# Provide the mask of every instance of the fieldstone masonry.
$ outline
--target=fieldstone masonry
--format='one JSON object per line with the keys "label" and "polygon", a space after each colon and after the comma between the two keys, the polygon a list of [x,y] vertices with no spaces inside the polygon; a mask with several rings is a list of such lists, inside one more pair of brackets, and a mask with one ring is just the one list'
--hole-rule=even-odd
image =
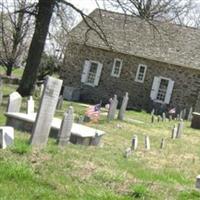
{"label": "fieldstone masonry", "polygon": [[14,92],[10,94],[9,97],[8,101],[7,112],[20,112],[21,105],[22,99],[21,95],[17,92]]}
{"label": "fieldstone masonry", "polygon": [[118,119],[120,120],[124,120],[126,110],[129,98],[128,96],[128,92],[126,92],[125,96],[123,98],[122,104],[118,114]]}
{"label": "fieldstone masonry", "polygon": [[73,124],[73,107],[70,106],[65,114],[61,124],[61,127],[58,134],[58,145],[63,146],[68,144],[70,140],[72,126]]}
{"label": "fieldstone masonry", "polygon": [[62,84],[62,80],[61,80],[51,77],[48,76],[46,80],[45,86],[43,92],[38,112],[34,126],[31,137],[30,142],[32,145],[41,146],[41,147],[46,145],[48,139],[49,133],[51,126],[52,121],[56,107]]}

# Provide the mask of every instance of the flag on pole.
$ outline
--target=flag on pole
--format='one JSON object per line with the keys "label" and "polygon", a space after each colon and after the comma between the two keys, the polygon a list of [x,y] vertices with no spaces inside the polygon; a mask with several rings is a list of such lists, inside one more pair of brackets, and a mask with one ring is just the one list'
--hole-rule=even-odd
{"label": "flag on pole", "polygon": [[85,113],[85,115],[91,119],[93,121],[98,121],[98,120],[100,116],[100,112],[101,104],[97,104],[93,106],[89,106],[87,109]]}
{"label": "flag on pole", "polygon": [[169,114],[175,114],[176,112],[176,108],[173,108],[169,110]]}

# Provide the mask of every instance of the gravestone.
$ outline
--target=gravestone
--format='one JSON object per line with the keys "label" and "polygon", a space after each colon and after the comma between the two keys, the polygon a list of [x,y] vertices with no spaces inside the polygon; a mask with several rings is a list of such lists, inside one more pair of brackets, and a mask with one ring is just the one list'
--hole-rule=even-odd
{"label": "gravestone", "polygon": [[160,122],[161,121],[161,117],[160,114],[157,118],[157,121]]}
{"label": "gravestone", "polygon": [[27,114],[29,114],[34,113],[34,107],[35,103],[32,96],[30,96],[28,101],[27,102]]}
{"label": "gravestone", "polygon": [[131,150],[136,150],[138,145],[138,139],[137,135],[134,135],[132,139],[131,148]]}
{"label": "gravestone", "polygon": [[117,97],[117,95],[114,95],[114,98],[110,100],[110,104],[108,113],[107,117],[108,121],[112,120],[116,117],[115,116],[117,109],[118,102]]}
{"label": "gravestone", "polygon": [[165,144],[165,141],[163,137],[161,140],[160,147],[160,149],[163,149]]}
{"label": "gravestone", "polygon": [[184,125],[182,118],[181,120],[178,124],[177,131],[176,138],[180,138],[181,137],[183,133],[183,129]]}
{"label": "gravestone", "polygon": [[169,115],[169,121],[172,121],[172,115]]}
{"label": "gravestone", "polygon": [[61,110],[63,105],[63,97],[64,96],[60,95],[57,103],[56,109]]}
{"label": "gravestone", "polygon": [[69,140],[70,142],[71,131],[74,119],[73,121],[73,108],[74,107],[70,106],[65,114],[61,124],[61,127],[58,134],[58,145],[62,146],[66,145],[70,143]]}
{"label": "gravestone", "polygon": [[32,145],[41,146],[45,146],[47,142],[51,125],[54,115],[56,108],[56,106],[60,92],[62,84],[63,81],[52,77],[48,76],[46,80],[45,85],[40,103],[35,123],[33,128],[31,137],[30,142]]}
{"label": "gravestone", "polygon": [[129,98],[128,96],[128,92],[126,92],[125,96],[123,98],[122,104],[118,114],[118,119],[120,120],[124,120],[124,118],[127,106]]}
{"label": "gravestone", "polygon": [[4,149],[8,146],[12,144],[14,139],[14,131],[13,127],[5,126],[1,127],[0,128],[0,148]]}
{"label": "gravestone", "polygon": [[42,96],[44,89],[44,84],[41,84],[40,88],[40,92],[39,97],[43,97]]}
{"label": "gravestone", "polygon": [[152,115],[156,114],[155,113],[155,109],[152,109],[151,114]]}
{"label": "gravestone", "polygon": [[132,151],[130,147],[126,149],[124,153],[124,157],[127,158],[130,156],[131,156]]}
{"label": "gravestone", "polygon": [[149,136],[145,136],[145,148],[146,150],[150,150],[150,141]]}
{"label": "gravestone", "polygon": [[198,96],[196,102],[194,111],[197,112],[199,112],[200,114],[200,93],[199,91]]}
{"label": "gravestone", "polygon": [[177,134],[177,128],[175,124],[172,130],[171,138],[174,139],[176,138]]}
{"label": "gravestone", "polygon": [[200,113],[194,112],[191,114],[193,115],[191,125],[191,127],[196,129],[200,129]]}
{"label": "gravestone", "polygon": [[17,92],[14,92],[10,94],[9,97],[8,101],[7,112],[20,112],[21,105],[22,99],[21,95]]}
{"label": "gravestone", "polygon": [[192,119],[193,108],[191,107],[189,110],[189,112],[187,118],[188,121],[191,121]]}
{"label": "gravestone", "polygon": [[182,112],[182,119],[185,120],[186,118],[187,111],[185,107]]}
{"label": "gravestone", "polygon": [[164,113],[162,113],[162,121],[165,122],[166,120],[166,114]]}
{"label": "gravestone", "polygon": [[154,123],[155,121],[155,116],[153,115],[151,115],[151,123]]}
{"label": "gravestone", "polygon": [[200,176],[199,174],[196,178],[196,188],[199,189],[200,189]]}

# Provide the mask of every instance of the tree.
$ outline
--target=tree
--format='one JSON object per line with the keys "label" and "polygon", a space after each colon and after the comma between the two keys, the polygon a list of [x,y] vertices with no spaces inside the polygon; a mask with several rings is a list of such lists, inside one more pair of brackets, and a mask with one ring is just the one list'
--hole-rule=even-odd
{"label": "tree", "polygon": [[[58,8],[61,4],[69,7],[81,15],[82,18],[88,27],[88,31],[92,31],[96,32],[101,39],[108,45],[109,45],[105,34],[101,28],[98,24],[93,18],[89,17],[83,12],[72,4],[67,1],[63,0],[39,0],[38,5],[38,12],[36,16],[36,24],[35,29],[29,51],[25,69],[22,78],[19,88],[16,90],[23,96],[28,96],[33,92],[34,86],[36,82],[39,65],[44,47],[52,15],[56,7]],[[184,10],[186,4],[178,4],[178,0],[108,0],[113,6],[117,5],[125,14],[131,14],[139,16],[144,19],[151,20],[158,16],[158,18],[166,13],[170,16],[170,15],[174,17],[173,12],[175,10],[177,15],[180,13],[181,9]],[[98,0],[95,1],[98,3]]]}
{"label": "tree", "polygon": [[0,59],[0,64],[6,68],[6,73],[9,77],[10,76],[12,72],[14,66],[18,66],[24,58],[24,55],[26,55],[26,51],[28,46],[27,43],[28,43],[27,36],[31,28],[30,22],[30,18],[31,16],[26,14],[22,12],[17,13],[16,10],[23,9],[26,7],[28,10],[28,5],[26,1],[27,0],[18,0],[14,3],[12,5],[10,4],[5,0],[1,0],[0,7],[1,11],[0,16]]}

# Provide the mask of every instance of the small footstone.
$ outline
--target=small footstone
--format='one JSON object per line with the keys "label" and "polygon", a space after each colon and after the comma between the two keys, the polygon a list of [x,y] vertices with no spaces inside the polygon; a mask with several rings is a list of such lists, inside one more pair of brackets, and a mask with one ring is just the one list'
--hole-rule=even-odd
{"label": "small footstone", "polygon": [[199,189],[200,189],[200,176],[199,174],[196,178],[196,188]]}
{"label": "small footstone", "polygon": [[175,124],[172,130],[172,133],[171,138],[174,139],[176,138],[177,134],[177,128]]}
{"label": "small footstone", "polygon": [[14,139],[14,131],[13,127],[5,126],[4,127],[0,127],[0,148],[4,149],[8,146],[12,144]]}
{"label": "small footstone", "polygon": [[164,143],[165,141],[163,137],[161,140],[160,149],[163,149],[165,144]]}
{"label": "small footstone", "polygon": [[145,148],[146,150],[150,150],[150,141],[149,136],[145,136]]}
{"label": "small footstone", "polygon": [[137,135],[134,135],[132,139],[131,149],[134,150],[136,150],[138,145],[138,139]]}

